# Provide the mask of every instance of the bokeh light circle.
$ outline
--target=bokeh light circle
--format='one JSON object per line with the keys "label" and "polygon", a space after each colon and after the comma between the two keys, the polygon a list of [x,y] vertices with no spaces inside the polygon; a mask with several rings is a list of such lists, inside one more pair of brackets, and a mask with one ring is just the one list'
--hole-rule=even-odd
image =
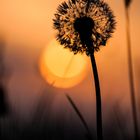
{"label": "bokeh light circle", "polygon": [[69,88],[74,86],[80,83],[85,77],[87,73],[87,57],[84,55],[79,54],[75,55],[71,52],[69,50],[65,49],[54,39],[46,46],[46,47],[43,51],[42,55],[41,56],[39,64],[40,66],[40,70],[41,74],[46,81],[53,86],[61,88]]}

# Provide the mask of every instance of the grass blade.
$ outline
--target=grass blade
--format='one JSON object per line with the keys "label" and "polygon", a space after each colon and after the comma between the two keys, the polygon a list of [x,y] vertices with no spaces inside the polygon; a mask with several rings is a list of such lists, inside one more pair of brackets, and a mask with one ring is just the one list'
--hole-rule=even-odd
{"label": "grass blade", "polygon": [[85,128],[87,132],[86,138],[89,140],[92,140],[92,137],[90,131],[86,122],[84,118],[75,104],[71,97],[67,94],[66,95],[66,96],[69,102],[73,108],[80,119]]}

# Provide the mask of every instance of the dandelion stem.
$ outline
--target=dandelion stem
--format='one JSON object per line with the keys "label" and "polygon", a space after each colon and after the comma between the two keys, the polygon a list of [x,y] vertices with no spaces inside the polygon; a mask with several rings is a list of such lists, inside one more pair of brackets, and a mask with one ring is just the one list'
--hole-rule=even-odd
{"label": "dandelion stem", "polygon": [[99,81],[98,72],[96,64],[96,62],[95,58],[94,53],[91,48],[93,47],[93,44],[91,39],[89,38],[90,39],[86,39],[86,45],[88,48],[91,61],[93,74],[94,78],[95,87],[96,95],[96,119],[97,135],[97,140],[103,140],[103,136],[102,123],[102,111],[101,96],[100,85]]}
{"label": "dandelion stem", "polygon": [[93,72],[95,84],[96,96],[96,115],[97,125],[96,123],[97,127],[97,140],[103,140],[102,127],[102,114],[101,99],[100,86],[99,81],[97,68],[95,59],[94,54],[90,54],[90,57],[92,65]]}
{"label": "dandelion stem", "polygon": [[133,117],[134,129],[134,134],[135,140],[139,140],[138,135],[138,121],[137,117],[136,102],[135,95],[134,82],[133,69],[132,64],[132,60],[131,47],[130,32],[129,17],[129,10],[130,9],[126,8],[126,21],[127,19],[126,26],[127,38],[128,54],[128,60],[129,74],[130,88],[131,96],[132,112]]}

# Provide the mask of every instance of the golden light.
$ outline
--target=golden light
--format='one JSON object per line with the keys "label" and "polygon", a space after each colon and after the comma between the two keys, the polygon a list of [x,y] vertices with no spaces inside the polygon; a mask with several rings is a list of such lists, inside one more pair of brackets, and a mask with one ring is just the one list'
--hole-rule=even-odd
{"label": "golden light", "polygon": [[42,56],[41,54],[40,64],[40,70],[41,74],[46,81],[53,86],[61,88],[69,88],[74,86],[80,83],[85,77],[87,73],[87,57],[84,55],[79,54],[75,55],[67,49],[65,49],[54,39],[49,43],[43,52]]}

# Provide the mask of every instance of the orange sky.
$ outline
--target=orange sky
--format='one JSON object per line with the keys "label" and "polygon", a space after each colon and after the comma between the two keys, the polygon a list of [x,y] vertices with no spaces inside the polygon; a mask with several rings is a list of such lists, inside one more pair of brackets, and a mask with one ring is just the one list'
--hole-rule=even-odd
{"label": "orange sky", "polygon": [[[64,95],[59,93],[64,92],[69,93],[83,109],[83,113],[89,117],[89,121],[92,117],[87,114],[90,114],[91,110],[86,108],[88,108],[95,103],[94,93],[92,79],[93,81],[91,67],[89,67],[90,71],[84,81],[77,86],[70,89],[64,90],[56,89],[49,87],[49,85],[42,80],[38,70],[38,60],[42,50],[49,42],[50,40],[54,38],[55,32],[52,27],[52,21],[53,15],[58,5],[62,0],[0,0],[0,35],[5,39],[6,43],[6,65],[12,72],[8,86],[9,90],[9,94],[8,94],[11,105],[15,108],[19,115],[19,116],[23,114],[23,110],[28,107],[28,110],[34,111],[33,110],[41,95],[42,94],[38,94],[43,86],[54,96],[52,109],[56,110],[66,103]],[[117,21],[117,25],[116,30],[112,37],[108,42],[107,46],[103,48],[96,54],[96,58],[98,67],[100,80],[101,84],[101,88],[103,100],[103,105],[109,107],[112,103],[115,104],[120,100],[120,106],[126,110],[128,110],[129,96],[128,76],[127,63],[127,51],[125,31],[125,18],[123,0],[106,0],[114,12]],[[131,31],[133,52],[133,56],[135,75],[135,81],[137,94],[140,93],[139,83],[139,79],[140,75],[139,73],[140,67],[139,57],[140,48],[139,50],[140,43],[139,39],[140,31],[139,27],[140,23],[140,15],[139,17],[140,10],[139,6],[140,2],[139,0],[134,0],[131,6],[131,12],[130,16],[131,24]],[[27,116],[30,116],[30,111],[27,111]],[[109,110],[104,107],[104,111]],[[51,96],[49,93],[45,96]],[[32,104],[30,101],[32,98]]]}

